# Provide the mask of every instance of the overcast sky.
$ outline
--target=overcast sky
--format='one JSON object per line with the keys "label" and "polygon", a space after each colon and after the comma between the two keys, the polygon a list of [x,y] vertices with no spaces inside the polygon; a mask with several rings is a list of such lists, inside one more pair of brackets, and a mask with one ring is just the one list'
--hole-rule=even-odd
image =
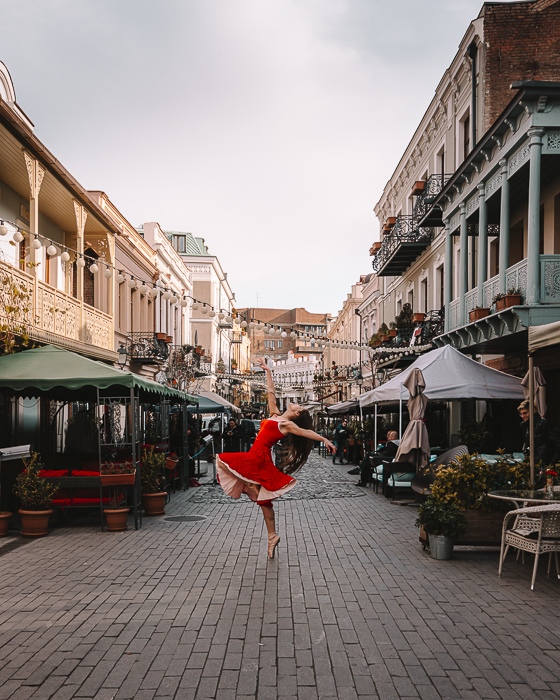
{"label": "overcast sky", "polygon": [[14,0],[1,2],[0,55],[14,81],[18,103],[35,125],[35,133],[85,188],[103,190],[133,225],[156,220],[166,229],[187,231],[204,238],[211,252],[218,256],[234,290],[238,306],[305,307],[311,312],[336,314],[359,275],[371,272],[370,244],[378,238],[378,223],[372,210],[429,103],[468,26],[480,11],[482,0],[156,0]]}

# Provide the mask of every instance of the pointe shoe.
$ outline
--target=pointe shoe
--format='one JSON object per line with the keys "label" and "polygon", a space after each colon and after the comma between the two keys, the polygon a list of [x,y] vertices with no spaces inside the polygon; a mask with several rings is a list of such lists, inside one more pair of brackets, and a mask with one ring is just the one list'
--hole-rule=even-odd
{"label": "pointe shoe", "polygon": [[273,559],[275,555],[275,550],[278,545],[280,541],[280,537],[276,534],[268,536],[268,558]]}

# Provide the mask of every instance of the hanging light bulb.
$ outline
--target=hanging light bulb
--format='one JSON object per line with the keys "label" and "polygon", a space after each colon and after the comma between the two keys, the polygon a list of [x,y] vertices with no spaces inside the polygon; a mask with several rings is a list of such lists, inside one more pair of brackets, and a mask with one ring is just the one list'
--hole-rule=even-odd
{"label": "hanging light bulb", "polygon": [[256,326],[257,330],[261,330],[263,327],[262,323],[259,321],[257,321]]}
{"label": "hanging light bulb", "polygon": [[8,231],[8,229],[3,222],[0,225],[0,236],[4,236],[7,235]]}
{"label": "hanging light bulb", "polygon": [[77,267],[84,268],[86,264],[85,259],[82,257],[78,257],[76,261],[76,263]]}
{"label": "hanging light bulb", "polygon": [[233,321],[233,320],[232,316],[227,316],[225,319],[226,323],[232,323]]}
{"label": "hanging light bulb", "polygon": [[40,238],[35,237],[31,242],[31,246],[33,249],[37,249],[41,248],[41,241],[38,239]]}
{"label": "hanging light bulb", "polygon": [[210,318],[214,318],[216,316],[216,312],[212,309],[211,309],[208,314]]}
{"label": "hanging light bulb", "polygon": [[128,281],[128,285],[131,290],[132,290],[136,289],[137,283],[134,277],[131,277]]}
{"label": "hanging light bulb", "polygon": [[61,261],[65,263],[70,261],[70,255],[68,252],[69,251],[63,251],[61,255]]}
{"label": "hanging light bulb", "polygon": [[171,294],[169,301],[170,301],[170,304],[176,304],[178,300],[178,298],[175,294]]}
{"label": "hanging light bulb", "polygon": [[154,299],[158,296],[159,292],[159,289],[155,286],[150,290],[149,294],[152,299]]}
{"label": "hanging light bulb", "polygon": [[121,274],[120,270],[116,277],[116,280],[119,285],[123,283],[124,283],[125,279],[122,273]]}
{"label": "hanging light bulb", "polygon": [[170,299],[171,295],[171,293],[167,290],[163,293],[162,297],[164,301],[168,301]]}
{"label": "hanging light bulb", "polygon": [[57,248],[51,243],[47,248],[47,253],[50,257],[54,257],[58,252]]}
{"label": "hanging light bulb", "polygon": [[293,339],[297,337],[297,334],[293,331],[291,331],[290,336]]}
{"label": "hanging light bulb", "polygon": [[193,311],[197,311],[200,307],[199,303],[195,301],[194,301],[192,305],[192,309]]}
{"label": "hanging light bulb", "polygon": [[140,286],[139,291],[141,295],[145,296],[148,292],[149,289],[145,282],[143,282]]}
{"label": "hanging light bulb", "polygon": [[110,267],[106,266],[104,271],[104,275],[106,279],[110,279],[112,277],[113,273],[112,269]]}
{"label": "hanging light bulb", "polygon": [[244,320],[240,323],[240,327],[242,328],[246,328],[248,325],[246,320]]}
{"label": "hanging light bulb", "polygon": [[282,331],[281,333],[281,337],[284,338],[286,338],[288,335],[286,331]]}
{"label": "hanging light bulb", "polygon": [[274,335],[276,331],[275,327],[273,326],[272,325],[268,331],[269,335]]}
{"label": "hanging light bulb", "polygon": [[180,306],[184,308],[188,306],[188,302],[189,303],[187,299],[183,297],[180,301]]}
{"label": "hanging light bulb", "polygon": [[23,241],[24,237],[22,233],[19,230],[14,233],[13,238],[14,242],[19,243]]}
{"label": "hanging light bulb", "polygon": [[223,320],[225,316],[225,314],[220,310],[217,315],[219,320]]}
{"label": "hanging light bulb", "polygon": [[203,314],[207,314],[209,310],[207,305],[205,304],[203,304],[201,309],[201,313]]}

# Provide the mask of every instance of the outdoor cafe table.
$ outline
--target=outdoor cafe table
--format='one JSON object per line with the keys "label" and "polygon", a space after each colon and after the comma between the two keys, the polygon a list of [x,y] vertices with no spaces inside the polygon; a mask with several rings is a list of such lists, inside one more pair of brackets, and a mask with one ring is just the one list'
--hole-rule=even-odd
{"label": "outdoor cafe table", "polygon": [[503,500],[507,500],[515,503],[516,507],[522,507],[524,503],[528,502],[532,503],[547,504],[560,503],[560,488],[555,487],[553,493],[549,495],[542,489],[499,490],[487,493],[489,497]]}

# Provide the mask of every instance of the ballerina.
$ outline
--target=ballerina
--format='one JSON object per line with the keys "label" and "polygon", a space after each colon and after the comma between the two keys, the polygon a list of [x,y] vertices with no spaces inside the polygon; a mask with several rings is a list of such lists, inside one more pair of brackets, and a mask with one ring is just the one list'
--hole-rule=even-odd
{"label": "ballerina", "polygon": [[[289,403],[285,412],[280,414],[276,401],[272,374],[264,359],[260,358],[259,363],[267,378],[268,404],[270,419],[262,421],[260,430],[249,452],[225,453],[217,455],[217,471],[219,483],[226,494],[237,499],[244,493],[261,507],[268,535],[268,555],[272,560],[280,540],[275,528],[275,516],[272,502],[287,492],[297,484],[293,476],[306,462],[315,440],[323,442],[331,454],[336,451],[335,445],[326,438],[311,430],[312,420],[309,412],[296,403]],[[288,436],[287,455],[279,467],[274,466],[271,456],[271,449],[274,444]]]}

